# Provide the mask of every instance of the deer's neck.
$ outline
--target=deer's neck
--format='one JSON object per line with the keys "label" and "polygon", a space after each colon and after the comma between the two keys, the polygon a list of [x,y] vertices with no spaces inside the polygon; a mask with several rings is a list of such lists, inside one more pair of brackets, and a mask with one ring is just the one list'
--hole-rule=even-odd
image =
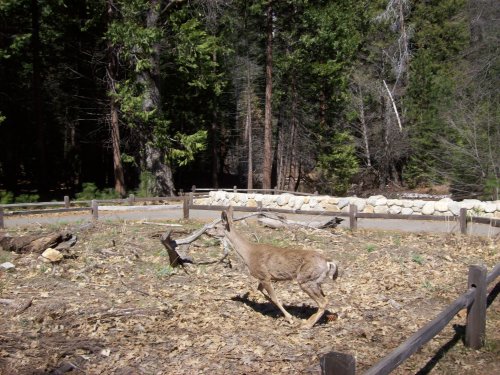
{"label": "deer's neck", "polygon": [[225,231],[225,234],[234,250],[242,257],[244,261],[248,264],[251,256],[252,250],[253,245],[237,232],[232,227],[230,231]]}

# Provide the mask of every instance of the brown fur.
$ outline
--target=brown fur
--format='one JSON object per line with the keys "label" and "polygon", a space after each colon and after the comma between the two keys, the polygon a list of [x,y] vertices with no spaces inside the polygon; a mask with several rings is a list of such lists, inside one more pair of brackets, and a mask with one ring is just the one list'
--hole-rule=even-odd
{"label": "brown fur", "polygon": [[[287,248],[281,248],[271,245],[251,243],[238,233],[234,227],[232,218],[233,214],[232,206],[227,210],[222,212],[222,219],[224,226],[224,233],[234,249],[242,258],[247,266],[251,275],[259,280],[258,290],[262,292],[266,298],[275,304],[283,313],[288,321],[292,322],[292,316],[285,310],[275,294],[272,282],[277,281],[296,280],[301,288],[318,304],[318,311],[309,318],[304,326],[311,328],[322,316],[327,306],[328,302],[321,288],[321,283],[328,277],[336,280],[338,273],[338,268],[334,263],[326,259],[323,255],[316,251]],[[265,288],[267,295],[263,292]]]}

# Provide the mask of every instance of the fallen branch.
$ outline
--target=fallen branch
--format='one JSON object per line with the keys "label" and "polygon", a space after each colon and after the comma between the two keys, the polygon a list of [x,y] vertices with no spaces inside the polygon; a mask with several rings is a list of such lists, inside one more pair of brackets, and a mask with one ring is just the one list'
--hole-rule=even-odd
{"label": "fallen branch", "polygon": [[277,215],[273,217],[266,215],[268,217],[263,217],[259,218],[259,223],[265,226],[276,229],[285,227],[288,228],[293,228],[302,227],[315,229],[334,228],[341,223],[344,219],[337,217],[335,217],[326,221],[312,221],[308,222],[294,221],[286,219]]}

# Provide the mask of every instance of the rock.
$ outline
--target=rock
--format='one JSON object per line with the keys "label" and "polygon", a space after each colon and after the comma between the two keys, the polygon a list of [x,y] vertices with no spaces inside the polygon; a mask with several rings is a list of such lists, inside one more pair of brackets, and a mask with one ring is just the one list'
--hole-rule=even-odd
{"label": "rock", "polygon": [[221,190],[220,190],[216,192],[215,196],[215,200],[220,201],[224,200],[226,197],[226,192]]}
{"label": "rock", "polygon": [[480,203],[480,201],[475,199],[466,199],[462,201],[462,207],[466,208],[466,209],[470,210],[474,208],[476,204]]}
{"label": "rock", "polygon": [[257,203],[255,199],[249,199],[246,205],[246,206],[251,208],[255,208],[257,207]]}
{"label": "rock", "polygon": [[297,196],[295,199],[295,203],[293,207],[296,210],[300,210],[302,206],[304,203],[304,197],[300,196]]}
{"label": "rock", "polygon": [[337,205],[328,203],[327,203],[323,205],[323,208],[327,211],[331,211],[336,212],[340,211],[340,209]]}
{"label": "rock", "polygon": [[402,208],[400,206],[394,205],[389,208],[389,213],[392,214],[400,214],[402,210]]}
{"label": "rock", "polygon": [[375,206],[376,205],[376,201],[383,198],[386,198],[381,195],[377,195],[375,196],[371,196],[367,199],[366,203],[369,205]]}
{"label": "rock", "polygon": [[352,201],[352,204],[355,204],[357,206],[357,210],[362,213],[366,206],[366,201],[364,199],[356,198]]}
{"label": "rock", "polygon": [[371,205],[366,205],[364,210],[363,211],[363,212],[368,213],[374,213],[374,207]]}
{"label": "rock", "polygon": [[413,203],[412,207],[414,208],[417,208],[422,209],[426,203],[425,201],[420,200],[417,200],[413,201]]}
{"label": "rock", "polygon": [[309,199],[309,205],[312,209],[313,208],[317,206],[319,202],[317,198],[314,197]]}
{"label": "rock", "polygon": [[440,212],[444,212],[448,211],[449,207],[449,202],[452,201],[448,198],[446,198],[439,201],[435,202],[434,208],[435,210]]}
{"label": "rock", "polygon": [[15,265],[10,262],[5,262],[1,264],[0,263],[0,268],[7,270],[11,269],[15,269]]}
{"label": "rock", "polygon": [[57,250],[56,250],[52,248],[47,248],[41,255],[41,260],[47,263],[51,263],[60,261],[63,257],[63,254]]}
{"label": "rock", "polygon": [[278,196],[277,200],[277,204],[280,206],[284,206],[284,205],[288,204],[289,200],[292,195],[288,194],[285,193]]}
{"label": "rock", "polygon": [[388,200],[386,199],[388,198],[382,197],[378,199],[375,202],[375,206],[383,206],[387,205]]}
{"label": "rock", "polygon": [[349,205],[349,198],[340,198],[337,205],[340,209],[342,209],[347,206]]}
{"label": "rock", "polygon": [[411,215],[413,214],[413,210],[412,209],[408,207],[404,207],[403,209],[402,207],[401,214],[404,215]]}
{"label": "rock", "polygon": [[435,206],[434,202],[426,202],[422,208],[422,214],[425,215],[431,215],[433,214],[435,210]]}
{"label": "rock", "polygon": [[379,213],[384,214],[388,213],[389,209],[388,206],[381,206],[379,205],[374,207],[374,213]]}
{"label": "rock", "polygon": [[409,200],[406,200],[402,201],[402,203],[403,207],[407,208],[411,208],[413,206],[414,202],[415,201]]}
{"label": "rock", "polygon": [[452,213],[455,216],[459,216],[461,207],[460,203],[453,201],[448,203],[448,208]]}
{"label": "rock", "polygon": [[496,203],[494,202],[485,202],[484,212],[485,211],[487,213],[492,213],[496,211]]}
{"label": "rock", "polygon": [[[339,200],[339,198],[337,197],[328,197],[327,200],[327,204],[336,205],[338,204]],[[500,209],[500,200],[499,202],[499,211]]]}

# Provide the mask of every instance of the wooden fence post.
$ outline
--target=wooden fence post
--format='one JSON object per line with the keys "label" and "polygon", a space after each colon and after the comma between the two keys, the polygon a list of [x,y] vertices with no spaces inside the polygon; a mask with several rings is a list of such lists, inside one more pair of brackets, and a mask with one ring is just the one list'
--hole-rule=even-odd
{"label": "wooden fence post", "polygon": [[350,229],[353,230],[357,230],[357,206],[354,204],[350,204],[349,209],[349,219]]}
{"label": "wooden fence post", "polygon": [[3,229],[4,227],[4,208],[2,207],[0,207],[0,229]]}
{"label": "wooden fence post", "polygon": [[196,192],[196,185],[192,185],[191,193],[192,191],[192,193]]}
{"label": "wooden fence post", "polygon": [[274,190],[273,194],[276,195],[278,194],[278,187],[277,184],[274,188]]}
{"label": "wooden fence post", "polygon": [[235,184],[233,187],[233,192],[236,193],[237,193],[237,187]]}
{"label": "wooden fence post", "polygon": [[486,320],[486,310],[487,286],[486,282],[487,270],[484,265],[472,265],[469,267],[468,288],[476,288],[473,304],[467,309],[467,316],[465,340],[465,345],[473,349],[480,349],[484,344]]}
{"label": "wooden fence post", "polygon": [[459,213],[459,217],[460,231],[462,234],[467,234],[467,209],[465,208],[461,208]]}
{"label": "wooden fence post", "polygon": [[192,195],[192,193],[188,194],[190,195],[185,195],[183,201],[183,218],[187,220],[188,218],[189,220],[189,208],[190,202]]}
{"label": "wooden fence post", "polygon": [[352,355],[336,352],[329,352],[320,358],[321,371],[321,375],[355,375],[355,359]]}
{"label": "wooden fence post", "polygon": [[96,200],[92,200],[91,203],[91,209],[93,220],[98,220],[98,204]]}
{"label": "wooden fence post", "polygon": [[130,194],[128,198],[128,205],[133,205],[135,201],[135,196],[134,194]]}
{"label": "wooden fence post", "polygon": [[70,208],[70,201],[69,196],[64,196],[64,204],[65,208]]}

